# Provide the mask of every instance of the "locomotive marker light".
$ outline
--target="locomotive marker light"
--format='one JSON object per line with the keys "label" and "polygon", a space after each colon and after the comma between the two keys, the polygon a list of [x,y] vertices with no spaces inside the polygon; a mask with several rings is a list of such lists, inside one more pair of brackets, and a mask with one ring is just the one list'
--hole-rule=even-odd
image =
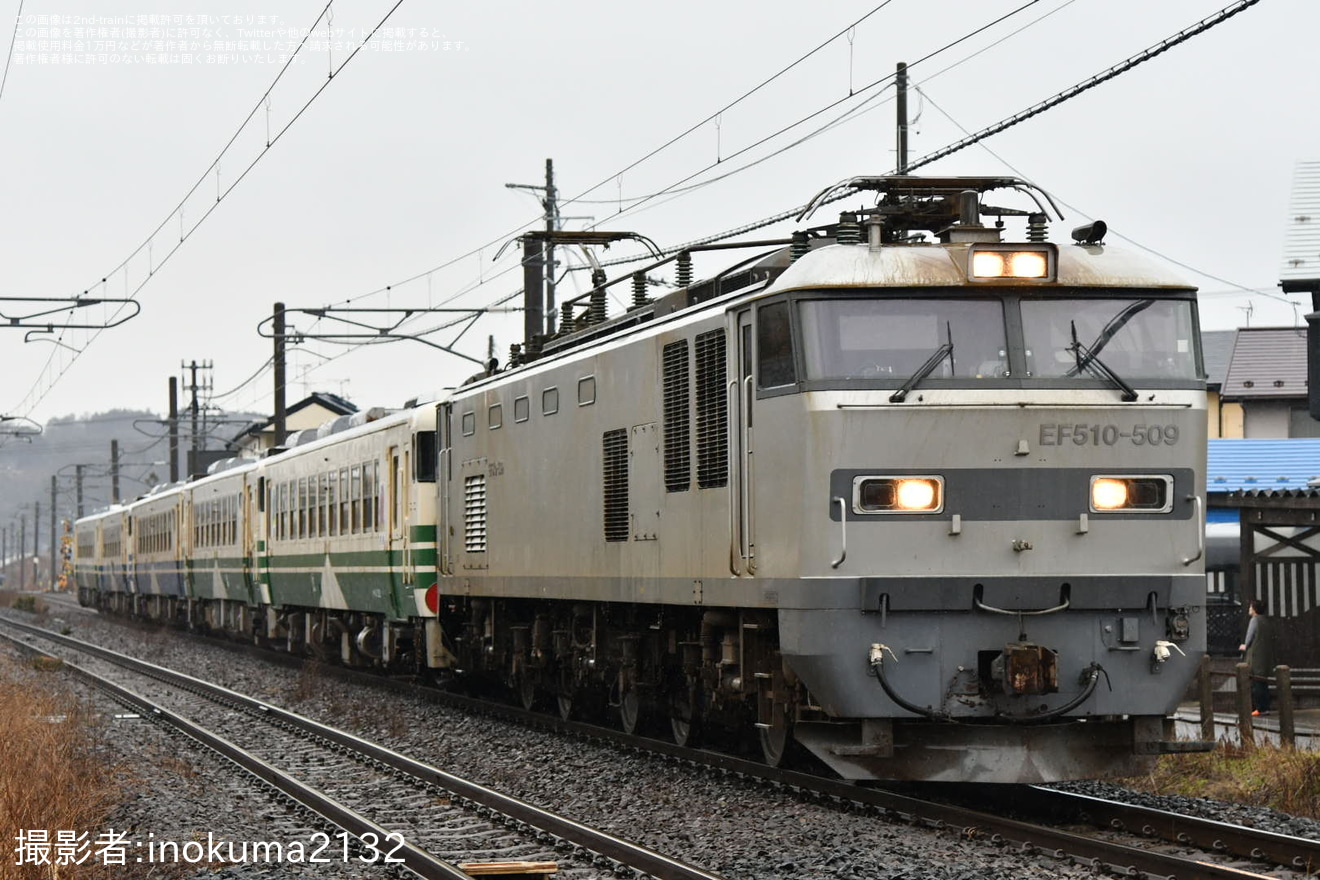
{"label": "locomotive marker light", "polygon": [[1035,246],[1017,245],[995,247],[978,245],[970,250],[968,277],[972,280],[977,281],[1001,279],[1051,281],[1055,280],[1057,271],[1056,251],[1052,245]]}
{"label": "locomotive marker light", "polygon": [[1090,509],[1092,513],[1169,513],[1172,509],[1172,477],[1165,475],[1097,475],[1091,477],[1090,496]]}

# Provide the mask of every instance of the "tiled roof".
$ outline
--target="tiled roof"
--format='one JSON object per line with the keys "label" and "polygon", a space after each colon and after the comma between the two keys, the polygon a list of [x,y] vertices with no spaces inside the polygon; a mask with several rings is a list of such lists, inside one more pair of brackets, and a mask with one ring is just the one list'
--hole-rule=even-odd
{"label": "tiled roof", "polygon": [[1207,376],[1207,384],[1212,388],[1218,388],[1223,384],[1233,350],[1237,332],[1236,330],[1223,330],[1219,331],[1204,331],[1201,335],[1204,363]]}
{"label": "tiled roof", "polygon": [[1296,439],[1212,439],[1208,441],[1207,485],[1210,493],[1245,492],[1255,494],[1291,493],[1308,489],[1308,481],[1320,478],[1320,438],[1300,438]]}
{"label": "tiled roof", "polygon": [[1221,391],[1221,396],[1226,399],[1249,398],[1289,398],[1304,397],[1307,391],[1306,328],[1244,328],[1237,331],[1236,340]]}

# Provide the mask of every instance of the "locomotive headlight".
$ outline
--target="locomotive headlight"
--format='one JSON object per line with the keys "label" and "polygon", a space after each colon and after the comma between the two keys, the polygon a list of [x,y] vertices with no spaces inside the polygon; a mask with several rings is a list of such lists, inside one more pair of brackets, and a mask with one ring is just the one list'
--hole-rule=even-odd
{"label": "locomotive headlight", "polygon": [[971,250],[968,275],[971,280],[1018,279],[1053,280],[1055,273],[1055,250],[1051,244],[1035,245],[977,245]]}
{"label": "locomotive headlight", "polygon": [[866,475],[853,478],[853,512],[859,514],[939,513],[943,506],[943,478],[938,476],[902,476]]}
{"label": "locomotive headlight", "polygon": [[1129,499],[1126,481],[1107,478],[1094,480],[1091,487],[1091,500],[1093,507],[1099,510],[1112,510],[1124,507]]}
{"label": "locomotive headlight", "polygon": [[1172,510],[1172,477],[1165,475],[1106,475],[1091,477],[1090,494],[1090,511],[1097,513],[1117,512],[1132,513],[1166,513]]}
{"label": "locomotive headlight", "polygon": [[897,507],[904,510],[930,510],[938,506],[938,485],[935,481],[926,479],[907,479],[897,482],[896,493]]}

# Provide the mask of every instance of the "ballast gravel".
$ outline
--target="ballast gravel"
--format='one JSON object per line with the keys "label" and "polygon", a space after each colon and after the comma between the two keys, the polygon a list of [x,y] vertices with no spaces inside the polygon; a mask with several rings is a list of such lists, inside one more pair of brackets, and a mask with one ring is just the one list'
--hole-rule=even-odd
{"label": "ballast gravel", "polygon": [[[626,752],[322,676],[310,664],[301,671],[269,663],[171,632],[100,619],[92,613],[60,612],[77,637],[223,685],[384,744],[411,757],[616,834],[730,879],[945,880],[1094,877],[1090,868],[902,824],[773,791],[761,785],[670,762],[653,755]],[[1157,798],[1105,783],[1073,783],[1068,787],[1116,800],[1132,801],[1293,834],[1320,835],[1320,824],[1255,808],[1187,798]],[[164,827],[198,803],[192,814],[239,813],[247,823],[246,835],[271,833],[263,817],[229,803],[215,791],[164,791],[137,800],[135,820],[142,829]],[[221,875],[238,880],[305,876],[290,869],[231,868]],[[336,876],[385,877],[381,868],[357,867],[359,873]]]}

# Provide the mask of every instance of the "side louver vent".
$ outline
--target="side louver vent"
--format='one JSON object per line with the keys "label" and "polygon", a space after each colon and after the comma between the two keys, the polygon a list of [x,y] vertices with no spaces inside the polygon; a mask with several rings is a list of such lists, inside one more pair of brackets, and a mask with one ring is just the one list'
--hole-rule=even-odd
{"label": "side louver vent", "polygon": [[487,507],[486,476],[483,474],[464,477],[464,532],[465,550],[470,553],[485,552],[487,548]]}
{"label": "side louver vent", "polygon": [[671,492],[687,491],[690,487],[691,476],[690,411],[690,372],[687,339],[664,345],[662,352],[662,366],[664,437],[664,476],[666,489]]}
{"label": "side louver vent", "polygon": [[607,541],[626,541],[629,536],[628,457],[628,436],[625,428],[605,432],[603,436],[603,468],[604,536]]}
{"label": "side louver vent", "polygon": [[723,329],[698,335],[695,340],[696,362],[696,396],[698,483],[699,488],[726,487],[728,478],[726,370],[725,356],[726,344]]}

